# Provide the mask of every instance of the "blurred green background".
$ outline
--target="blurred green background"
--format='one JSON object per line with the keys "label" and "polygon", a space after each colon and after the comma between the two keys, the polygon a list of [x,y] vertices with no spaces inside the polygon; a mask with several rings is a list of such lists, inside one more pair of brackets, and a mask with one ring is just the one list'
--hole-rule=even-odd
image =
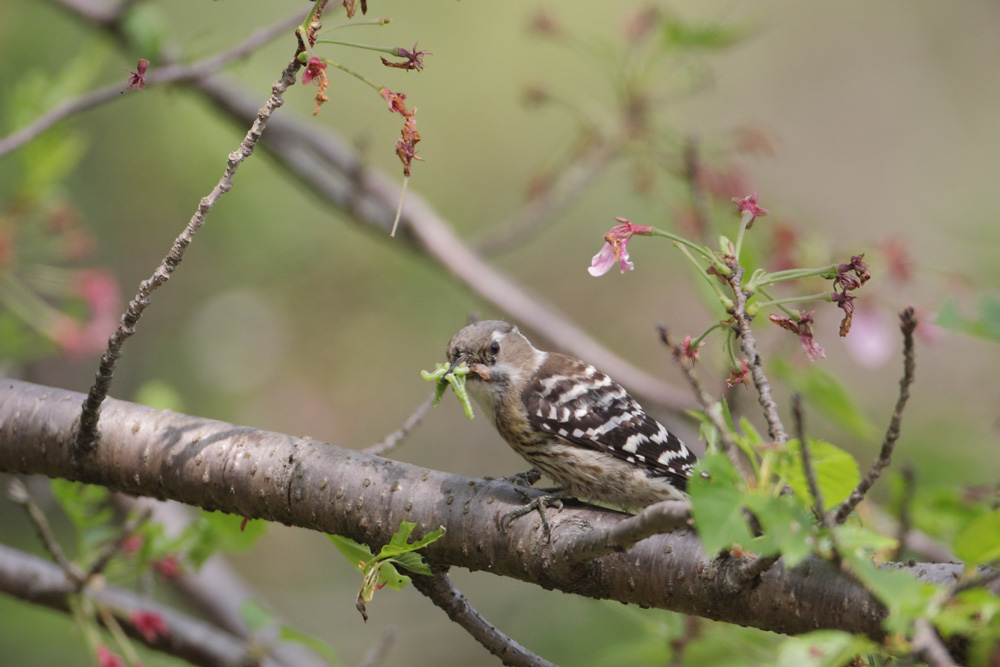
{"label": "blurred green background", "polygon": [[[740,159],[747,181],[771,213],[751,233],[781,221],[799,226],[807,251],[824,262],[868,251],[876,278],[858,296],[884,324],[893,352],[886,361],[865,366],[835,334],[840,313],[829,307],[817,313],[817,336],[828,352],[824,367],[837,375],[880,430],[889,417],[899,378],[895,312],[912,303],[928,321],[948,294],[965,308],[997,285],[1000,73],[1000,6],[995,2],[688,2],[660,4],[689,22],[738,26],[746,36],[732,48],[698,57],[706,78],[696,91],[660,100],[658,115],[677,137],[694,133],[708,146],[748,125],[769,138],[773,154]],[[182,411],[362,449],[393,431],[430,391],[418,372],[442,360],[445,344],[473,310],[484,317],[503,317],[419,253],[327,209],[260,151],[244,165],[168,285],[157,293],[120,365],[112,395],[131,400],[150,379],[165,382],[180,395]],[[574,114],[555,105],[529,109],[522,101],[525,85],[536,84],[595,118],[611,117],[613,55],[621,46],[623,25],[640,4],[549,2],[373,2],[368,15],[392,17],[389,27],[350,29],[343,39],[429,50],[425,72],[385,70],[372,52],[333,49],[325,53],[406,97],[418,109],[421,157],[409,187],[427,198],[463,235],[476,235],[519,209],[534,174],[554,166],[574,139]],[[126,299],[159,262],[245,133],[182,87],[153,87],[77,116],[71,126],[86,141],[84,158],[62,187],[98,240],[94,263],[111,268]],[[661,175],[648,195],[636,193],[631,170],[615,167],[529,243],[495,259],[499,267],[557,306],[620,355],[675,382],[679,379],[655,334],[656,323],[695,336],[716,319],[695,297],[689,267],[661,241],[641,239],[630,246],[637,271],[594,279],[585,271],[614,215],[668,228],[685,190]],[[321,535],[274,526],[259,547],[233,562],[293,626],[329,641],[348,665],[356,663],[387,625],[399,631],[386,665],[493,664],[483,650],[413,590],[382,592],[369,607],[371,620],[363,625],[352,603],[360,581]],[[928,484],[993,484],[997,478],[1000,355],[994,344],[944,331],[920,340],[916,386],[898,454]],[[475,573],[453,572],[455,582],[491,622],[543,656],[568,665],[609,664],[606,649],[642,633],[632,611]],[[49,3],[9,0],[0,7],[0,90],[7,91],[29,74],[49,77],[98,44],[108,49],[97,83],[122,82],[142,53],[123,54]],[[420,465],[468,475],[505,475],[524,469],[482,418],[467,423],[454,401],[445,401],[393,456]],[[236,2],[155,2],[145,6],[188,60],[223,50],[304,4],[246,1]],[[372,90],[331,69],[330,101],[313,122],[333,129],[363,150],[369,163],[402,180],[392,148],[401,124]],[[91,664],[81,637],[60,616],[0,598],[0,641],[7,664]],[[225,70],[263,100],[294,47],[289,36]],[[29,380],[85,392],[97,367],[95,357],[48,360],[18,371]],[[909,282],[889,282],[877,249],[891,239],[905,244],[914,262]],[[817,417],[810,427],[856,454],[864,466],[876,453],[877,441],[859,442]],[[0,540],[27,548],[34,544],[25,521],[0,500]],[[579,39],[570,47],[526,29],[540,7]],[[309,115],[315,88],[295,85],[279,113]],[[702,352],[716,394],[727,373],[718,344]],[[762,326],[765,349],[796,351],[791,336]],[[18,159],[0,158],[0,197],[10,197]],[[343,16],[331,8],[327,26]]]}

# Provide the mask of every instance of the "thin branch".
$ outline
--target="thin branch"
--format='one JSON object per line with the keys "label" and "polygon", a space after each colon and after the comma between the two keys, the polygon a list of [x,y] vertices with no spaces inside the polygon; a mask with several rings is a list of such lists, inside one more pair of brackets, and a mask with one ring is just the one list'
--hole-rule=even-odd
{"label": "thin branch", "polygon": [[903,487],[900,504],[898,525],[896,529],[897,545],[890,560],[899,560],[908,546],[908,540],[912,530],[912,519],[911,512],[916,490],[915,479],[915,473],[909,465],[903,467],[901,471]]}
{"label": "thin branch", "polygon": [[797,437],[799,441],[803,467],[808,486],[814,502],[816,514],[820,519],[823,526],[829,528],[829,522],[825,512],[825,506],[822,492],[817,482],[815,471],[812,465],[810,451],[805,437],[805,433],[801,394],[797,392],[792,395],[792,408]]}
{"label": "thin branch", "polygon": [[379,456],[383,456],[398,445],[422,420],[433,406],[434,399],[434,395],[432,394],[404,421],[403,425],[380,442],[363,449],[363,453]]}
{"label": "thin branch", "polygon": [[758,557],[751,560],[747,560],[732,558],[723,561],[723,575],[728,585],[729,589],[733,594],[742,592],[753,585],[763,574],[771,569],[781,558],[780,553],[770,556]]}
{"label": "thin branch", "polygon": [[678,667],[684,663],[684,657],[687,647],[701,636],[702,632],[703,622],[699,617],[689,615],[684,618],[684,633],[679,637],[670,642],[670,647],[673,653],[668,667]]}
{"label": "thin branch", "polygon": [[137,530],[150,516],[151,510],[147,508],[128,521],[120,528],[118,537],[106,543],[91,565],[84,574],[84,580],[79,584],[82,585],[98,573],[102,572],[112,558],[120,552],[123,542]]}
{"label": "thin branch", "polygon": [[205,223],[208,214],[223,195],[231,189],[233,178],[240,164],[251,155],[273,112],[283,104],[283,92],[295,83],[297,71],[303,66],[296,56],[305,49],[300,39],[299,45],[278,81],[273,84],[271,96],[261,109],[238,149],[230,154],[224,173],[210,194],[202,199],[196,211],[181,234],[176,238],[170,251],[150,278],[141,283],[137,294],[130,303],[115,332],[110,336],[107,349],[101,360],[96,379],[83,403],[76,443],[76,454],[78,458],[86,457],[96,448],[101,406],[108,394],[117,362],[121,356],[124,343],[135,331],[135,326],[149,303],[153,291],[165,283],[182,260],[185,251],[198,231]]}
{"label": "thin branch", "polygon": [[[162,84],[192,80],[213,74],[229,63],[246,57],[274,38],[287,32],[302,21],[304,13],[300,11],[268,27],[255,31],[243,42],[228,51],[188,64],[171,64],[161,67],[151,67],[145,78],[147,88]],[[60,121],[86,110],[121,98],[124,86],[122,80],[76,98],[67,100],[40,116],[28,125],[0,139],[0,157],[21,147]]]}
{"label": "thin branch", "polygon": [[[84,588],[84,593],[98,603],[112,608],[119,623],[130,636],[158,650],[197,665],[244,667],[248,664],[260,664],[269,667],[279,667],[272,658],[256,656],[259,663],[250,662],[250,651],[245,640],[233,636],[220,629],[125,589],[106,584],[98,589]],[[62,568],[43,559],[0,544],[0,591],[21,600],[68,612],[70,598],[78,594],[73,582],[68,580]],[[154,612],[162,618],[169,629],[169,635],[148,643],[130,620],[131,613],[138,611]]]}
{"label": "thin branch", "polygon": [[1000,578],[1000,569],[990,569],[984,568],[975,575],[955,584],[950,592],[949,599],[962,592],[976,588],[989,587]]}
{"label": "thin branch", "polygon": [[926,662],[929,667],[958,667],[956,663],[941,640],[930,621],[925,618],[918,618],[914,624],[915,632],[912,641],[913,653],[920,660]]}
{"label": "thin branch", "polygon": [[[269,606],[260,591],[255,590],[233,569],[221,554],[207,560],[197,571],[186,571],[166,581],[176,595],[183,598],[185,608],[197,609],[199,616],[238,638],[248,640],[252,637],[241,611],[248,602]],[[299,667],[318,667],[329,663],[302,643],[281,641],[281,629],[288,621],[272,611],[268,623],[253,628],[252,639],[259,646],[267,646],[269,656],[280,665]],[[190,508],[175,502],[156,501],[150,498],[138,498],[120,493],[112,495],[114,504],[122,512],[151,512],[150,520],[161,525],[169,538],[179,535],[194,520]]]}
{"label": "thin branch", "polygon": [[868,472],[848,498],[837,510],[834,520],[836,524],[843,523],[862,500],[883,471],[890,463],[894,447],[900,433],[902,415],[909,397],[909,391],[914,379],[915,363],[913,333],[917,325],[913,307],[909,307],[900,314],[900,327],[903,337],[904,374],[900,381],[899,395],[878,457],[874,461]]}
{"label": "thin branch", "polygon": [[[516,321],[524,329],[532,330],[561,349],[588,361],[627,387],[635,395],[677,411],[689,408],[693,403],[686,393],[618,356],[562,314],[557,307],[544,301],[475,253],[456,233],[453,227],[418,193],[410,190],[402,207],[397,240],[412,244],[474,292]],[[280,164],[300,184],[310,189],[329,204],[344,211],[367,227],[388,235],[398,208],[400,187],[381,172],[367,168],[357,152],[335,134],[289,115],[273,118],[263,143]],[[241,122],[257,108],[244,92],[215,76],[196,80],[193,85],[221,110]]]}
{"label": "thin branch", "polygon": [[735,461],[738,457],[737,450],[732,434],[723,419],[721,412],[721,404],[713,399],[704,388],[699,376],[694,369],[694,362],[683,353],[682,346],[676,342],[663,325],[657,327],[661,340],[672,352],[673,357],[689,383],[697,399],[705,413],[718,433],[721,451]]}
{"label": "thin branch", "polygon": [[772,397],[770,383],[764,371],[761,358],[757,350],[756,341],[751,328],[751,319],[746,313],[746,306],[749,295],[742,289],[741,281],[745,270],[733,262],[732,271],[727,278],[734,292],[735,302],[733,313],[738,327],[740,347],[747,360],[753,381],[758,393],[758,398],[768,426],[769,434],[774,442],[780,444],[787,441],[787,434],[781,420],[776,403]]}
{"label": "thin branch", "polygon": [[413,576],[413,586],[445,612],[449,618],[460,626],[506,665],[532,667],[556,667],[552,663],[531,652],[498,630],[483,617],[476,609],[472,607],[464,596],[452,583],[445,572],[440,571],[430,576]]}
{"label": "thin branch", "polygon": [[612,553],[626,551],[640,541],[653,535],[691,528],[691,507],[688,501],[666,500],[647,507],[639,514],[623,519],[619,522],[602,530],[598,529],[584,533],[574,531],[572,539],[559,542],[557,533],[554,547],[555,557],[564,559],[570,562],[582,562]]}
{"label": "thin branch", "polygon": [[82,569],[68,559],[54,535],[44,513],[32,499],[21,479],[13,478],[10,484],[8,494],[10,500],[24,509],[32,523],[43,545],[52,558],[64,572],[68,579],[73,582],[74,589],[78,591],[82,586],[86,584],[87,578]]}

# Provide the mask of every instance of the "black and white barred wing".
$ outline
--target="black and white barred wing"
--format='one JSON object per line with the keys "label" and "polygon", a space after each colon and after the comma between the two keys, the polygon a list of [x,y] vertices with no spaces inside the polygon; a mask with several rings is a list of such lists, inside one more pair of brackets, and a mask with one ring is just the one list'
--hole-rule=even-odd
{"label": "black and white barred wing", "polygon": [[673,485],[683,490],[697,458],[678,438],[644,412],[641,406],[619,385],[589,364],[567,356],[550,353],[534,384],[525,389],[524,398],[528,421],[536,428],[579,446],[605,452],[647,470],[652,475],[668,478]]}

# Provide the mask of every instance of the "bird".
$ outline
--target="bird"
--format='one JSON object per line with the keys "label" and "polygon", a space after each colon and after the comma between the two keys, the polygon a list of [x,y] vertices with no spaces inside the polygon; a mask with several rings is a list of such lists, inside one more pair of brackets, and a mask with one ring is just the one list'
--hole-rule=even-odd
{"label": "bird", "polygon": [[[552,507],[566,497],[635,513],[661,500],[684,500],[686,485],[697,457],[681,440],[645,412],[639,403],[619,384],[587,362],[565,354],[538,350],[513,324],[489,319],[468,325],[453,336],[446,349],[451,371],[464,363],[469,369],[464,387],[509,446],[532,465],[532,470],[547,476],[559,486],[555,492],[538,500]],[[532,506],[509,514],[520,516],[537,508],[547,529],[544,509],[533,501]]]}

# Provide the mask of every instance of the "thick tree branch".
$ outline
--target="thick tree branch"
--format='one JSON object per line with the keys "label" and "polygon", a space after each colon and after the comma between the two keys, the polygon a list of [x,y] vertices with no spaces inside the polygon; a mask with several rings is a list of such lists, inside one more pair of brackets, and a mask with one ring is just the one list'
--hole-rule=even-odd
{"label": "thick tree branch", "polygon": [[[778,564],[762,574],[754,587],[733,596],[728,580],[726,563],[706,558],[695,535],[686,531],[650,536],[626,550],[581,564],[556,557],[535,521],[521,518],[504,532],[496,530],[496,518],[524,504],[518,490],[506,482],[467,478],[382,459],[315,441],[171,413],[108,398],[102,419],[102,447],[77,467],[72,460],[73,424],[81,394],[5,379],[0,382],[0,471],[47,475],[98,484],[127,493],[173,499],[194,505],[350,537],[376,550],[389,541],[402,520],[416,521],[418,533],[445,525],[447,534],[423,550],[428,560],[437,567],[457,566],[493,573],[584,596],[613,599],[786,633],[798,633],[820,628],[835,628],[879,638],[885,609],[860,586],[839,576],[827,563],[813,559],[788,572]],[[584,506],[565,508],[551,520],[554,545],[572,540],[577,532],[607,531],[630,518],[619,513]],[[917,564],[897,566],[927,581],[952,582],[962,572],[961,565]]]}

